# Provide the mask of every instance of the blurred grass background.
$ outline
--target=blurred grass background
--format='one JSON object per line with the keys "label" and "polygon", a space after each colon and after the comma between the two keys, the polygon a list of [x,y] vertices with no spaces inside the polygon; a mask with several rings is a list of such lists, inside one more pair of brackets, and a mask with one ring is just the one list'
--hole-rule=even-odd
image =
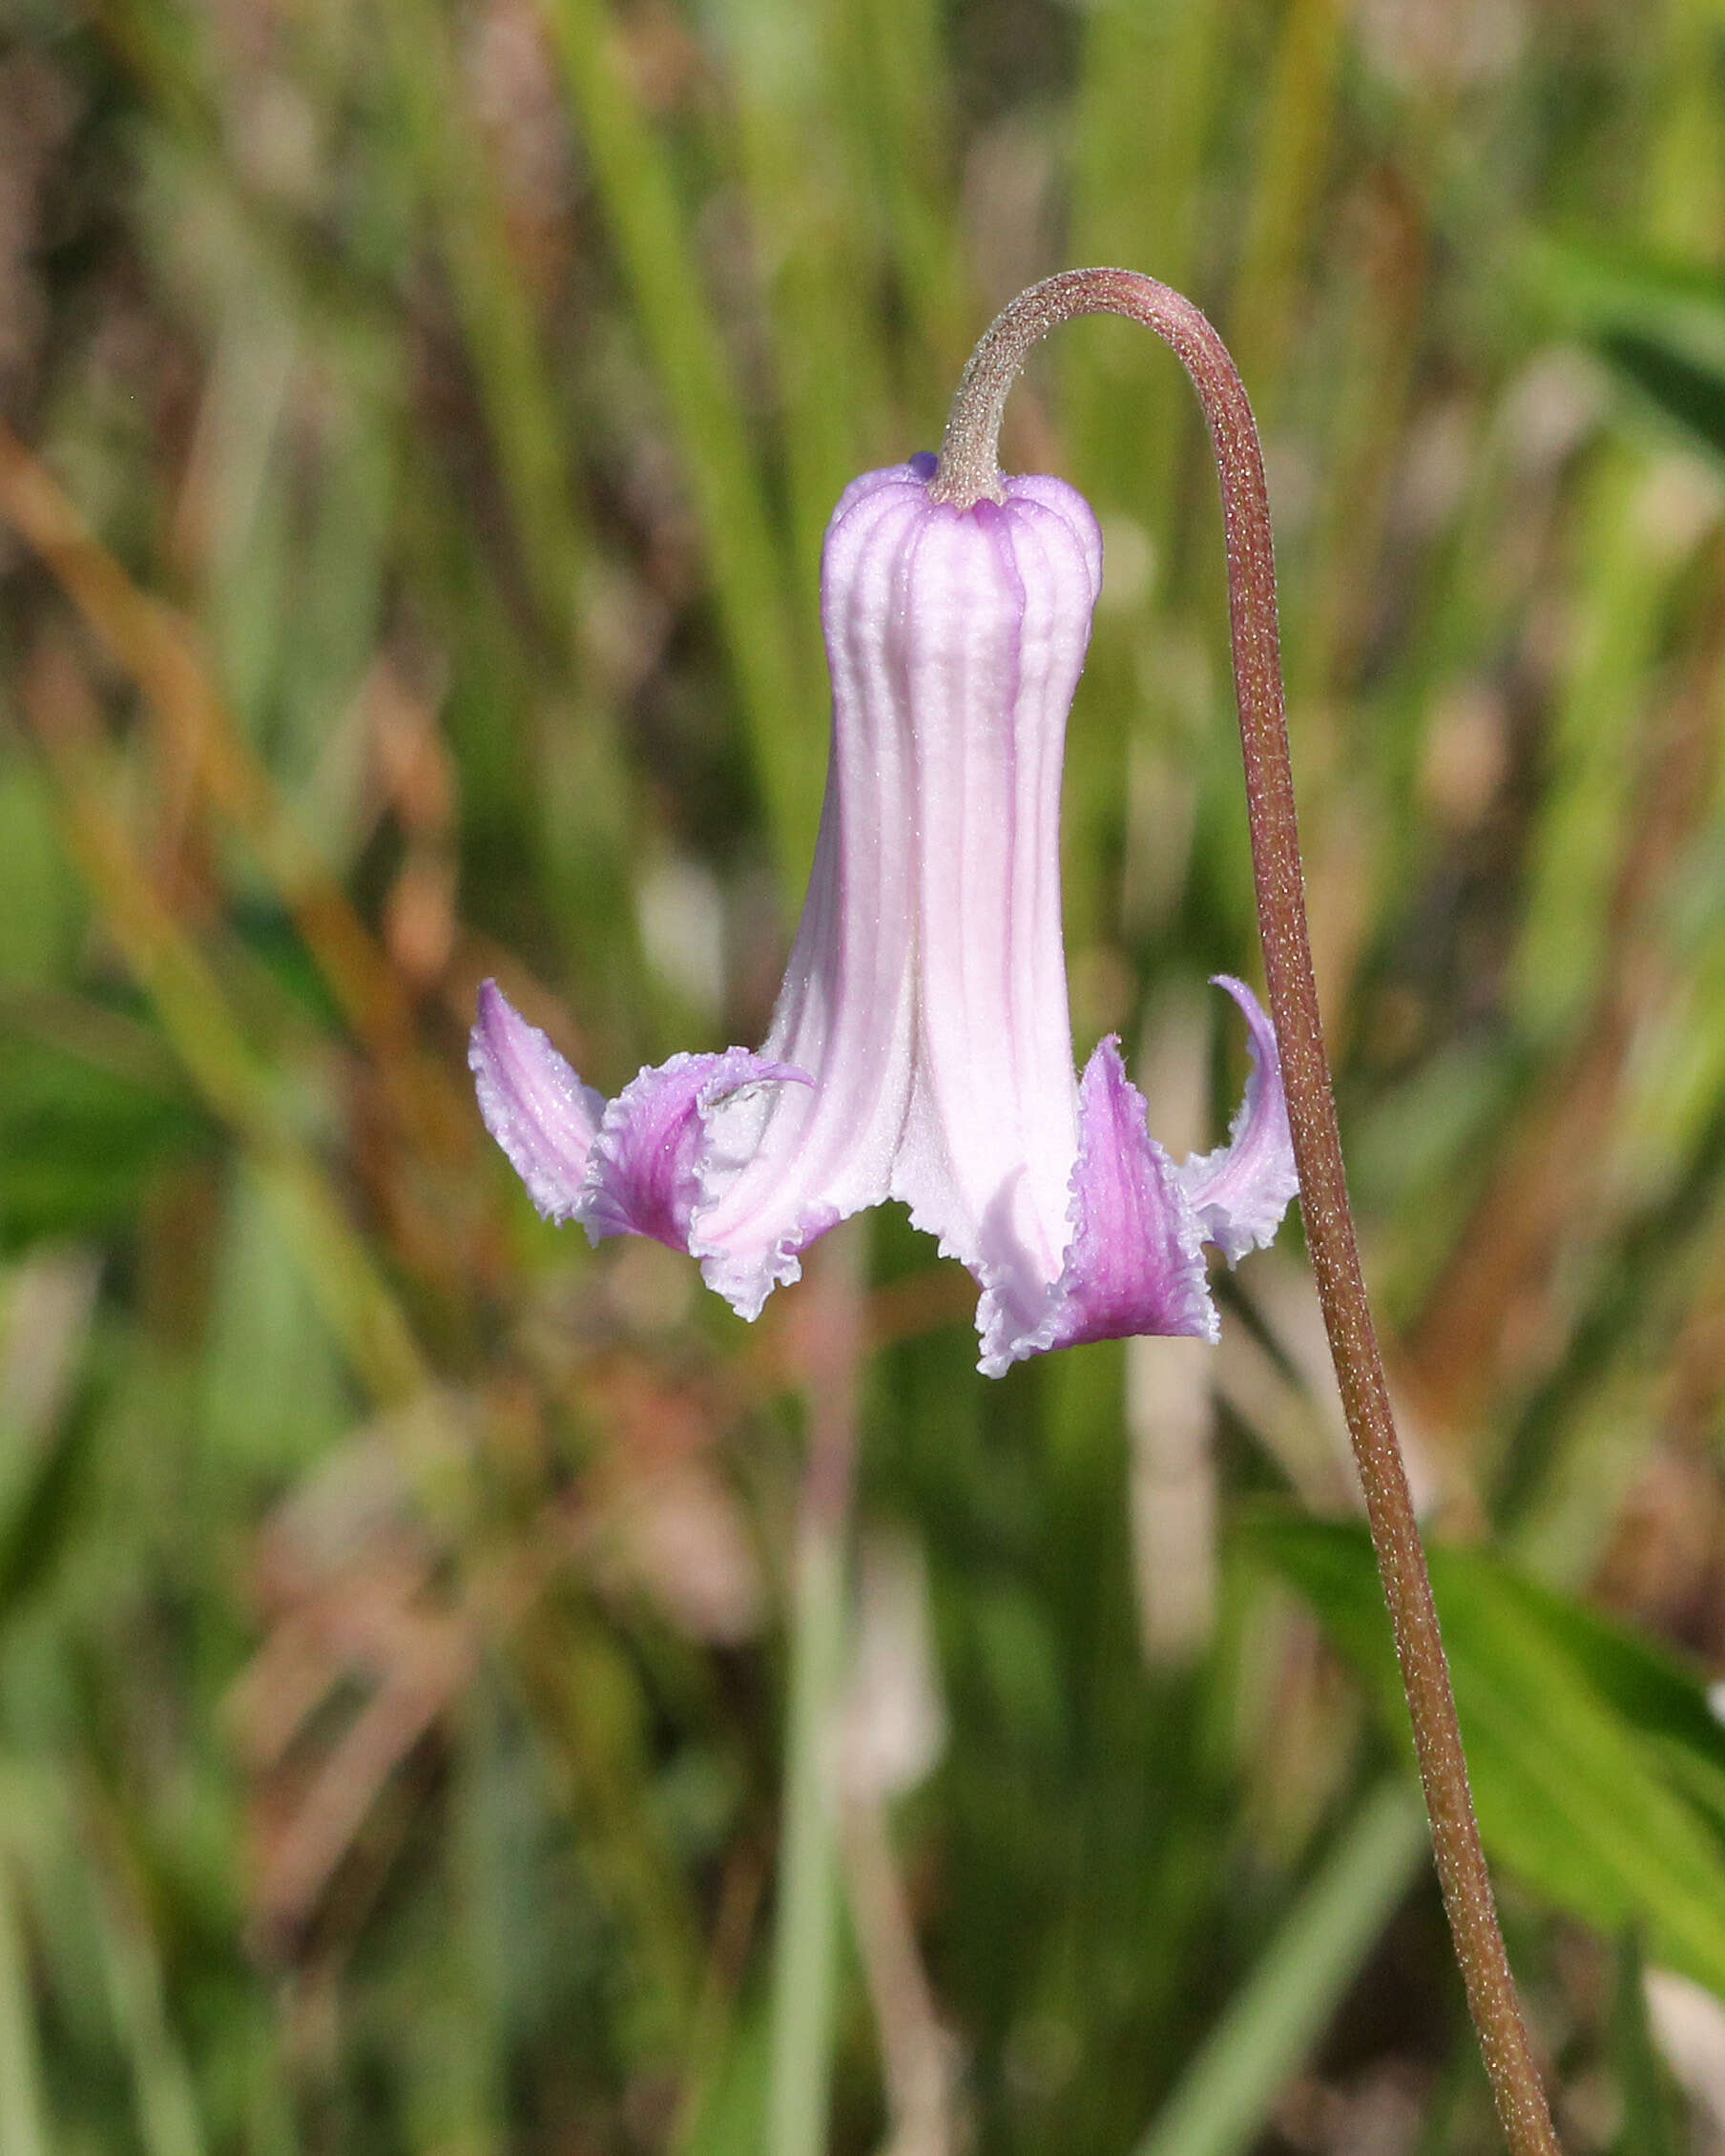
{"label": "blurred grass background", "polygon": [[[811,852],[826,737],[815,588],[821,529],[849,477],[934,443],[968,343],[1015,289],[1062,265],[1117,259],[1191,290],[1233,341],[1267,433],[1315,933],[1364,1239],[1429,1518],[1486,1829],[1568,2149],[1641,2156],[1725,2146],[1725,1745],[1704,1687],[1725,1663],[1725,861],[1717,758],[1725,679],[1725,10],[1716,0],[8,0],[0,19],[0,2156],[463,2156],[792,2150],[768,2083],[798,2075],[837,2152],[1431,2156],[1497,2146],[1428,1877],[1313,1302],[1293,1233],[1229,1284],[1222,1348],[1142,1341],[977,1379],[968,1285],[891,1217],[844,1233],[751,1333],[666,1252],[546,1231],[477,1122],[462,1060],[476,982],[490,971],[608,1092],[647,1060],[760,1036]],[[1008,461],[1074,480],[1104,518],[1109,576],[1068,765],[1067,906],[1077,1045],[1120,1028],[1171,1144],[1206,1144],[1239,1073],[1205,976],[1256,966],[1212,472],[1178,369],[1122,323],[1068,329],[1014,398]],[[794,1527],[804,1442],[831,1414],[859,1441],[841,1737],[803,1753],[839,1792],[836,1821],[806,1815],[813,1916],[773,2006]]]}

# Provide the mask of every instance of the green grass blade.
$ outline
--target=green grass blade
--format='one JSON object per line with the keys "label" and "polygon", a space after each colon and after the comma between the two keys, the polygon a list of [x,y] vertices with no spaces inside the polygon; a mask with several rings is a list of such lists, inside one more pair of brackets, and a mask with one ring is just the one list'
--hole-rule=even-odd
{"label": "green grass blade", "polygon": [[569,90],[638,319],[639,329],[677,434],[693,501],[707,542],[710,567],[779,865],[786,870],[806,852],[818,804],[822,739],[811,682],[812,606],[803,636],[787,603],[785,567],[716,321],[704,296],[665,150],[645,120],[616,51],[614,27],[604,0],[545,0]]}
{"label": "green grass blade", "polygon": [[810,9],[800,0],[724,0],[713,10],[735,92],[740,163],[759,259],[764,267],[787,479],[795,590],[814,592],[821,539],[839,492],[865,466],[875,423],[887,404],[880,307],[881,248],[864,175],[858,170],[854,98],[846,81],[843,10],[837,6]]}
{"label": "green grass blade", "polygon": [[1620,1946],[1611,2034],[1624,2115],[1612,2156],[1681,2156],[1681,2144],[1674,2118],[1673,2094],[1651,2027],[1645,1985],[1645,1966],[1637,1938],[1631,1933]]}
{"label": "green grass blade", "polygon": [[1428,1847],[1425,1818],[1416,1793],[1398,1781],[1382,1784],[1368,1796],[1287,1916],[1248,1980],[1192,2063],[1133,2156],[1235,2156],[1256,2145],[1278,2092],[1304,2057],[1413,1877]]}
{"label": "green grass blade", "polygon": [[513,260],[504,216],[483,143],[468,114],[445,10],[425,0],[389,0],[382,10],[415,180],[430,213],[517,526],[523,567],[549,626],[578,650],[580,599],[586,584],[590,541],[578,513],[569,467],[567,421],[547,369],[538,323]]}
{"label": "green grass blade", "polygon": [[845,1598],[843,1540],[822,1528],[804,1529],[795,1557],[787,1750],[779,1918],[775,1942],[771,2071],[766,2156],[821,2156],[826,2146],[836,1987],[836,1964],[840,1906],[833,1734],[842,1670]]}
{"label": "green grass blade", "polygon": [[1327,179],[1343,22],[1338,0],[1293,0],[1285,14],[1268,83],[1257,162],[1230,309],[1230,343],[1262,427],[1272,433],[1279,415],[1304,254],[1318,203]]}
{"label": "green grass blade", "polygon": [[9,1859],[0,1855],[0,2156],[48,2156],[52,2146],[47,2124],[34,2009],[15,1881]]}
{"label": "green grass blade", "polygon": [[139,2138],[147,2156],[203,2156],[204,2144],[191,2074],[168,2024],[160,1959],[138,1907],[119,1905],[120,1897],[110,1883],[101,1913],[100,1932],[112,2013],[131,2068]]}

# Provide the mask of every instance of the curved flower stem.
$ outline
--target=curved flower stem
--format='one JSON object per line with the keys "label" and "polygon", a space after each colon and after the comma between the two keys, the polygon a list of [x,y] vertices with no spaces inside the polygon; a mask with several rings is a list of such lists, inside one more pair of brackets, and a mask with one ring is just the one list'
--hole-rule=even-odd
{"label": "curved flower stem", "polygon": [[966,370],[952,408],[930,494],[960,508],[1002,498],[996,440],[1007,396],[1029,350],[1047,331],[1077,316],[1105,312],[1125,316],[1160,336],[1186,366],[1202,404],[1219,466],[1227,548],[1232,638],[1259,920],[1271,1007],[1278,1038],[1305,1226],[1334,1364],[1360,1473],[1408,1702],[1440,1880],[1468,2001],[1505,2133],[1514,2156],[1557,2156],[1558,2144],[1521,2016],[1475,1819],[1450,1680],[1356,1246],[1312,964],[1286,729],[1269,506],[1257,431],[1239,375],[1215,328],[1193,303],[1147,276],[1112,267],[1064,272],[1021,294],[985,334]]}

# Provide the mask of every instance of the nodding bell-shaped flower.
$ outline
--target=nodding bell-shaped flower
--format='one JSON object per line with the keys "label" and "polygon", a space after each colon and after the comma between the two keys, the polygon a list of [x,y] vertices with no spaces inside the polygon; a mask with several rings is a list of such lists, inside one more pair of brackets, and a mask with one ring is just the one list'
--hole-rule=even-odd
{"label": "nodding bell-shaped flower", "polygon": [[893,1198],[979,1281],[980,1368],[990,1376],[1050,1348],[1136,1334],[1216,1337],[1201,1245],[1215,1243],[1231,1262],[1270,1240],[1297,1186],[1274,1030],[1246,986],[1221,979],[1245,1016],[1255,1067],[1227,1146],[1176,1167],[1149,1133],[1146,1108],[1110,1037],[1074,1076],[1061,927],[1059,811],[1065,730],[1101,580],[1101,536],[1088,505],[1057,478],[1008,478],[1002,499],[960,509],[930,499],[931,456],[855,481],[835,510],[822,555],[822,619],[835,695],[830,770],[809,893],[769,1033],[760,1050],[684,1055],[641,1073],[609,1104],[487,983],[469,1049],[483,1116],[546,1218],[581,1221],[592,1240],[634,1232],[695,1255],[708,1284],[752,1319],[775,1286],[797,1278],[806,1246],[843,1217]]}

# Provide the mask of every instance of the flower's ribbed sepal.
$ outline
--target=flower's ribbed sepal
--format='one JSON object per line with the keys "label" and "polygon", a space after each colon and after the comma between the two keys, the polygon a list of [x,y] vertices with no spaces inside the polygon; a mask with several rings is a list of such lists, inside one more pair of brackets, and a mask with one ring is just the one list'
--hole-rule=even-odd
{"label": "flower's ribbed sepal", "polygon": [[583,1083],[543,1032],[527,1022],[505,998],[493,980],[480,986],[477,1021],[470,1033],[468,1057],[484,1123],[522,1179],[540,1214],[560,1224],[576,1215],[590,1155],[606,1106],[603,1096]]}
{"label": "flower's ribbed sepal", "polygon": [[1246,1019],[1253,1068],[1225,1147],[1184,1162],[1176,1172],[1179,1185],[1199,1222],[1205,1239],[1218,1246],[1232,1266],[1253,1249],[1269,1245],[1299,1186],[1274,1026],[1253,992],[1235,978],[1217,975],[1213,980],[1232,996]]}
{"label": "flower's ribbed sepal", "polygon": [[1216,977],[1246,1018],[1254,1068],[1226,1146],[1176,1167],[1149,1131],[1146,1100],[1126,1075],[1114,1036],[1099,1044],[1079,1087],[1077,1159],[1070,1179],[1070,1238],[1059,1276],[1033,1311],[1009,1267],[971,1263],[983,1286],[981,1370],[998,1377],[1014,1361],[1058,1347],[1138,1335],[1216,1338],[1219,1321],[1207,1283],[1201,1245],[1214,1242],[1231,1262],[1270,1241],[1298,1186],[1274,1029],[1253,992],[1232,977]]}
{"label": "flower's ribbed sepal", "polygon": [[582,1081],[543,1032],[523,1019],[491,981],[482,985],[468,1055],[484,1122],[524,1181],[539,1213],[553,1222],[580,1221],[593,1243],[617,1234],[639,1233],[687,1252],[699,1208],[713,1198],[714,1165],[709,1121],[720,1107],[763,1085],[789,1082],[808,1087],[808,1074],[787,1064],[734,1047],[718,1054],[678,1054],[663,1066],[647,1068],[611,1103]]}
{"label": "flower's ribbed sepal", "polygon": [[734,1046],[719,1054],[678,1054],[662,1066],[645,1068],[606,1109],[592,1148],[584,1192],[576,1213],[593,1243],[624,1233],[647,1235],[679,1251],[690,1251],[696,1216],[706,1196],[705,1174],[709,1151],[709,1119],[719,1105],[752,1087],[775,1082],[813,1083],[805,1072]]}
{"label": "flower's ribbed sepal", "polygon": [[1060,1309],[1050,1346],[1145,1334],[1215,1339],[1219,1326],[1206,1280],[1200,1225],[1180,1187],[1179,1176],[1165,1150],[1149,1133],[1146,1099],[1126,1076],[1115,1036],[1109,1036],[1092,1051],[1079,1087],[1079,1151],[1071,1180],[1073,1234],[1055,1293]]}
{"label": "flower's ribbed sepal", "polygon": [[[1069,1214],[1073,1231],[1046,1320],[1036,1334],[1010,1344],[1006,1359],[1064,1346],[1139,1334],[1216,1338],[1218,1322],[1206,1281],[1199,1224],[1179,1185],[1177,1172],[1165,1151],[1150,1134],[1145,1098],[1126,1076],[1115,1037],[1110,1036],[1093,1050],[1079,1086],[1079,1141]],[[990,1369],[987,1340],[982,1368]]]}

